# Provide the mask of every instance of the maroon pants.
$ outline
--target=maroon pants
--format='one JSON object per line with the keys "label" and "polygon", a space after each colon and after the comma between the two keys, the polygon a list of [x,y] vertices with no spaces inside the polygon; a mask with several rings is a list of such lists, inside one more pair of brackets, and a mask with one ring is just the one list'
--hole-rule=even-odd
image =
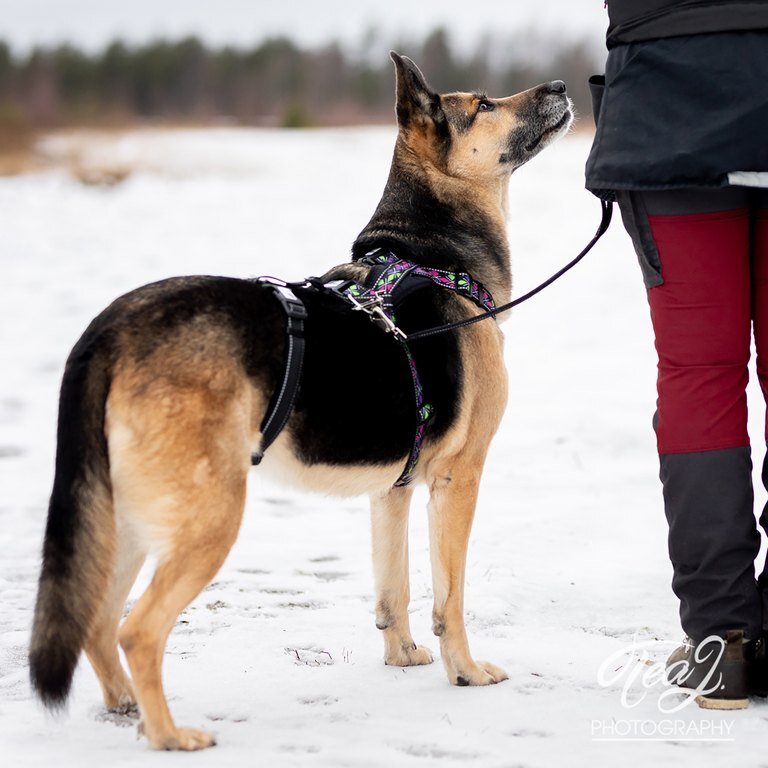
{"label": "maroon pants", "polygon": [[[620,204],[626,227],[632,236],[645,275],[658,356],[658,400],[655,421],[666,513],[670,528],[669,546],[673,569],[673,588],[680,599],[682,627],[695,641],[733,628],[744,629],[748,637],[755,637],[768,622],[768,610],[763,618],[762,601],[754,570],[760,542],[754,518],[746,392],[751,339],[755,340],[758,376],[764,397],[768,400],[768,191],[734,187],[721,190],[635,193],[621,195]],[[760,521],[768,524],[768,512]]]}

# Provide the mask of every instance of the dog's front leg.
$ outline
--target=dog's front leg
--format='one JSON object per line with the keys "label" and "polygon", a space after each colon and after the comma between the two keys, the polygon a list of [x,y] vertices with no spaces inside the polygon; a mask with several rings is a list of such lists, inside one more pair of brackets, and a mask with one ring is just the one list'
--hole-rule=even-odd
{"label": "dog's front leg", "polygon": [[470,655],[464,622],[464,585],[467,548],[476,502],[481,470],[460,460],[440,468],[431,478],[429,510],[430,542],[434,594],[433,631],[440,639],[441,656],[451,683],[457,685],[488,685],[507,679],[507,674],[500,668],[487,662],[475,662]]}
{"label": "dog's front leg", "polygon": [[428,648],[415,645],[411,633],[408,614],[408,606],[410,598],[409,578],[408,523],[409,506],[412,494],[411,488],[393,488],[381,495],[371,496],[372,542],[374,577],[376,596],[376,626],[383,631],[385,644],[385,663],[389,665],[404,666],[430,664],[433,660],[432,653]]}

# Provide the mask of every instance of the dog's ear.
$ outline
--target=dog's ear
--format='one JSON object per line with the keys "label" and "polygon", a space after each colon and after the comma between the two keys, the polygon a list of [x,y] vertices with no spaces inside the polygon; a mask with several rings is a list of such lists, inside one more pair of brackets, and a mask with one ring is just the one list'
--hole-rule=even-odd
{"label": "dog's ear", "polygon": [[421,72],[413,61],[407,57],[398,55],[394,50],[389,53],[396,67],[397,96],[396,107],[398,122],[403,128],[429,119],[439,126],[445,125],[446,118],[442,108],[439,94],[430,88]]}

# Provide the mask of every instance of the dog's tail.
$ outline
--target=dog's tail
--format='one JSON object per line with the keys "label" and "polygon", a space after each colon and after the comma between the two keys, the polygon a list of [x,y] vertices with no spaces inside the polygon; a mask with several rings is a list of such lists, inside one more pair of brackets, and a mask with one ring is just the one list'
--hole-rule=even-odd
{"label": "dog's tail", "polygon": [[105,410],[111,375],[109,344],[104,334],[96,330],[97,319],[78,342],[67,361],[60,396],[55,476],[44,539],[42,564],[29,654],[31,683],[46,706],[55,709],[63,707],[69,692],[75,668],[93,619],[107,590],[112,574],[115,530],[105,424]]}

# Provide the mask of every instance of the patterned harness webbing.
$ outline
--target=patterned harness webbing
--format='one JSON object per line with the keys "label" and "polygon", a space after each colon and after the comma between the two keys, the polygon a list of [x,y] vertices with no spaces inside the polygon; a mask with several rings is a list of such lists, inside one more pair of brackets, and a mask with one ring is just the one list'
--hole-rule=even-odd
{"label": "patterned harness webbing", "polygon": [[339,290],[356,308],[367,313],[400,341],[405,352],[412,378],[416,404],[417,424],[412,448],[405,467],[394,486],[399,487],[408,485],[411,481],[419,458],[427,426],[434,413],[433,405],[425,401],[423,388],[413,356],[407,342],[407,336],[398,328],[394,308],[397,290],[404,286],[405,279],[411,276],[426,278],[443,288],[451,290],[470,299],[487,311],[496,308],[489,292],[467,273],[426,267],[398,257],[393,253],[377,249],[369,253],[360,261],[379,269],[371,287],[354,282]]}

